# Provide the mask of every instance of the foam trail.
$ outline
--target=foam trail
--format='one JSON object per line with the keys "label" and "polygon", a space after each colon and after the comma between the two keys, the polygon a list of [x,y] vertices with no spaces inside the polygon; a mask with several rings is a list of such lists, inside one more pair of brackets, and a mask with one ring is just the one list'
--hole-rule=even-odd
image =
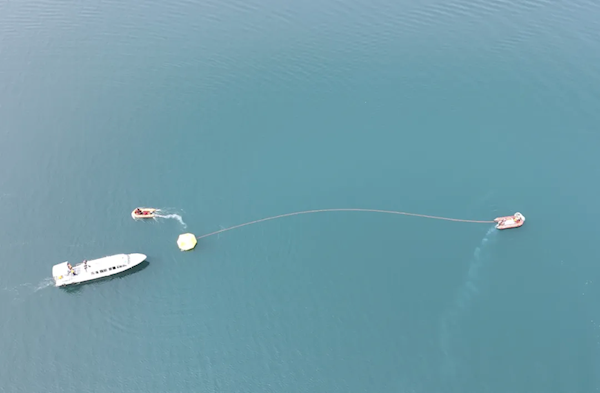
{"label": "foam trail", "polygon": [[451,306],[443,313],[440,328],[440,346],[445,358],[442,372],[447,375],[454,375],[456,372],[457,364],[453,361],[450,347],[453,332],[457,330],[459,317],[470,308],[474,297],[479,291],[477,286],[477,282],[479,278],[479,272],[483,266],[486,258],[483,252],[487,244],[493,239],[493,235],[497,232],[495,227],[491,227],[485,235],[479,245],[475,249],[472,257],[470,261],[465,283],[459,289]]}
{"label": "foam trail", "polygon": [[183,220],[181,215],[177,214],[167,214],[165,215],[155,214],[155,217],[160,218],[169,219],[173,219],[177,220],[185,229],[187,226],[187,225]]}
{"label": "foam trail", "polygon": [[34,292],[38,292],[38,291],[46,288],[54,284],[54,279],[50,277],[44,279],[34,288]]}
{"label": "foam trail", "polygon": [[41,290],[49,287],[53,285],[54,281],[51,277],[47,277],[42,280],[37,284],[27,283],[21,284],[17,286],[10,288],[8,287],[2,288],[13,295],[13,301],[24,301],[26,297],[31,295]]}

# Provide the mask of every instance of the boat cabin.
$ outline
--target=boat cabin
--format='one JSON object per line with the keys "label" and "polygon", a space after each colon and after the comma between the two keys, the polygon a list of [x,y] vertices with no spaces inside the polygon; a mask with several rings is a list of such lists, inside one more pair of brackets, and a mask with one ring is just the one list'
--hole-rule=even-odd
{"label": "boat cabin", "polygon": [[106,273],[104,272],[109,272],[115,270],[120,269],[126,266],[125,264],[121,264],[123,265],[112,266],[107,268],[99,269],[90,272],[92,275]]}

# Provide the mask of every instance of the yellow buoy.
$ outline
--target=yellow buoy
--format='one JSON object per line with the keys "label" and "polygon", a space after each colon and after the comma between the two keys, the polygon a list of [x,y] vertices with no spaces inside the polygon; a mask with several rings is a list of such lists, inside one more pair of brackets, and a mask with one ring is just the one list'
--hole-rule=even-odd
{"label": "yellow buoy", "polygon": [[194,249],[197,243],[197,240],[194,234],[190,233],[185,233],[187,234],[181,234],[178,239],[177,243],[179,247],[182,251],[188,251]]}

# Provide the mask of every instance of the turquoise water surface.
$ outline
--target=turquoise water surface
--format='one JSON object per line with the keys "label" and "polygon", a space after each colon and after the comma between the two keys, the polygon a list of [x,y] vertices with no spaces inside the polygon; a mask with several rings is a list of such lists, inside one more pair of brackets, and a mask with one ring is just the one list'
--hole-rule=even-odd
{"label": "turquoise water surface", "polygon": [[[472,393],[591,392],[600,389],[599,251],[597,247],[600,99],[600,4],[592,1],[352,1],[304,2],[212,1],[64,3],[25,0],[0,4],[0,255],[4,268],[0,278],[0,392],[367,392]],[[461,223],[364,212],[334,212],[295,216],[256,224],[199,240],[196,250],[183,254],[175,244],[179,233],[203,234],[261,218],[296,211],[328,208],[364,208],[393,210],[483,221],[520,211],[528,220],[520,230],[496,231],[491,224]],[[72,263],[121,252],[148,254],[148,262],[128,274],[71,288],[54,288],[51,279],[51,266],[67,260]],[[135,222],[129,214],[137,206],[159,207],[171,218]]]}

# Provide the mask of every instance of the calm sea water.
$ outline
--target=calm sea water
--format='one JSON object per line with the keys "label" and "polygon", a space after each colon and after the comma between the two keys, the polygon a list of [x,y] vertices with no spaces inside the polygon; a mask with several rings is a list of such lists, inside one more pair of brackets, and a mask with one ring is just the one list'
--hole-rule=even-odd
{"label": "calm sea water", "polygon": [[[224,1],[158,1],[54,2],[24,0],[0,3],[0,261],[0,392],[391,392],[448,393],[591,392],[600,389],[599,251],[597,246],[600,98],[600,4],[590,1],[330,1],[324,2]],[[189,231],[199,235],[256,219],[299,210],[348,207],[384,209],[480,220],[521,211],[528,219],[522,229],[499,232],[487,224],[458,223],[370,213],[321,213],[266,222],[202,239],[192,253],[181,253],[175,245],[178,234]],[[51,286],[51,265],[67,260],[75,262],[123,252],[147,253],[149,262],[129,274],[67,290]],[[129,215],[134,206],[154,206],[183,218],[134,223]]]}

